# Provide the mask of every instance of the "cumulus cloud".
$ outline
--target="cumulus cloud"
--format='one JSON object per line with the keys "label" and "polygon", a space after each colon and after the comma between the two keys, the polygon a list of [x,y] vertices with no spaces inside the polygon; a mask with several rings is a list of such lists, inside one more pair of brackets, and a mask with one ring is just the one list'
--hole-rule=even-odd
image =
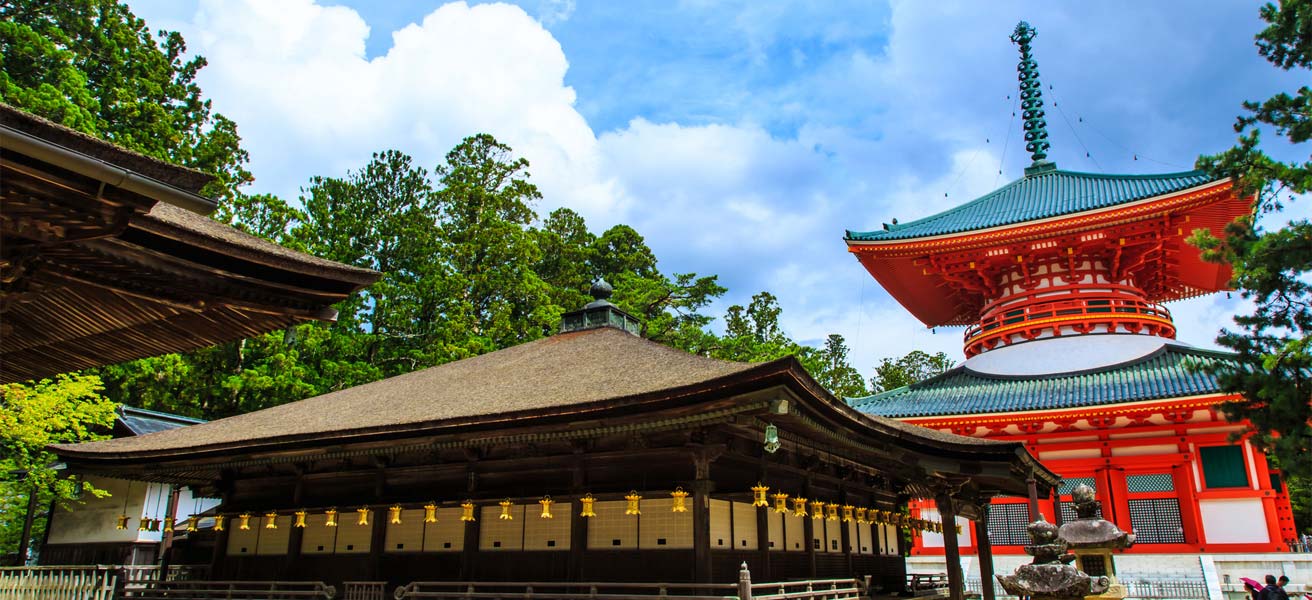
{"label": "cumulus cloud", "polygon": [[[595,229],[626,222],[645,235],[668,271],[716,273],[732,291],[726,302],[745,303],[755,291],[768,290],[780,297],[786,331],[800,340],[819,344],[828,333],[843,333],[853,347],[854,362],[868,375],[877,359],[919,349],[960,354],[960,329],[928,331],[882,290],[844,249],[842,230],[875,228],[894,217],[906,222],[976,197],[1015,177],[1027,161],[1015,138],[1020,127],[1011,117],[1015,49],[1005,40],[1021,6],[897,2],[855,18],[814,3],[726,6],[687,0],[671,14],[695,13],[697,24],[674,22],[675,38],[686,39],[685,27],[702,27],[715,56],[736,51],[735,74],[698,69],[688,54],[641,64],[626,32],[600,31],[628,47],[612,78],[577,81],[604,102],[609,128],[594,132],[569,81],[570,60],[555,34],[578,22],[573,0],[528,2],[530,12],[508,4],[444,4],[394,32],[385,53],[366,53],[371,27],[354,9],[308,1],[202,0],[190,18],[172,14],[165,23],[182,31],[195,51],[210,59],[200,82],[218,110],[239,122],[259,190],[293,198],[311,175],[337,175],[363,164],[374,151],[397,148],[430,168],[465,135],[490,132],[531,161],[533,178],[546,196],[541,213],[563,204],[583,213]],[[1078,20],[1047,6],[1026,8],[1040,28],[1045,81],[1070,84],[1052,93],[1090,105],[1137,55],[1203,54],[1198,42],[1151,34],[1153,20],[1125,20],[1117,11],[1090,7]],[[1102,132],[1115,139],[1142,130],[1158,155],[1187,164],[1201,149],[1189,120],[1228,123],[1229,117],[1186,113],[1158,98],[1133,100],[1112,93],[1108,110],[1128,112],[1129,124]],[[1189,341],[1206,344],[1236,306],[1214,296],[1173,306]],[[1194,98],[1208,96],[1188,70],[1217,68],[1196,59],[1168,77],[1171,92]],[[1054,140],[1054,155],[1065,167],[1092,168],[1075,139]],[[1089,43],[1083,33],[1103,29],[1142,43],[1108,48]],[[615,47],[589,48],[591,65],[606,65]],[[1103,168],[1144,172],[1126,156],[1123,163],[1104,157]],[[1048,123],[1057,138],[1060,114],[1054,111]],[[716,95],[717,78],[733,81]],[[616,16],[633,27],[627,9]],[[1079,73],[1063,82],[1053,73]],[[1090,121],[1112,119],[1095,111]]]}

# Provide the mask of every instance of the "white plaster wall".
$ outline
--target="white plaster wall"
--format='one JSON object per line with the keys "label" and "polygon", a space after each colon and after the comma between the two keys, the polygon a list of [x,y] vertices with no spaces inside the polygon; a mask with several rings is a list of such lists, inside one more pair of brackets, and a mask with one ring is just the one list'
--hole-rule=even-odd
{"label": "white plaster wall", "polygon": [[[922,542],[925,547],[931,547],[942,548],[944,545],[944,534],[926,531],[919,534],[922,536]],[[957,538],[959,548],[969,546],[970,542],[969,529],[969,520],[959,517],[955,520],[961,527],[961,533]],[[921,514],[920,518],[934,521],[938,521],[941,517],[937,509],[931,508],[921,509]],[[945,530],[948,528],[945,523]]]}
{"label": "white plaster wall", "polygon": [[[142,482],[128,482],[123,479],[112,479],[97,477],[88,477],[86,482],[110,493],[104,498],[95,498],[90,494],[83,496],[81,503],[73,504],[67,508],[56,508],[54,520],[50,522],[50,544],[95,544],[99,542],[132,542],[140,540],[148,540],[147,533],[136,530],[146,506],[147,484]],[[126,515],[132,518],[127,523],[127,529],[113,529],[119,515]]]}
{"label": "white plaster wall", "polygon": [[1207,543],[1266,543],[1270,541],[1266,522],[1264,506],[1259,498],[1200,500],[1199,504],[1202,520],[1204,538]]}
{"label": "white plaster wall", "polygon": [[1162,444],[1158,445],[1144,445],[1115,447],[1111,449],[1112,456],[1137,456],[1167,454],[1178,452],[1178,446],[1175,444]]}

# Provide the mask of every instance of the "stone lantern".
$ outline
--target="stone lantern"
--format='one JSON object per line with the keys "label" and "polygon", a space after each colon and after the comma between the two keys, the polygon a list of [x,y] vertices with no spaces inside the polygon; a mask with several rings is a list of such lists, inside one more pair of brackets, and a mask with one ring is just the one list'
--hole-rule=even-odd
{"label": "stone lantern", "polygon": [[996,575],[997,579],[1008,594],[1038,600],[1077,600],[1090,596],[1096,596],[1107,591],[1109,583],[1108,577],[1091,577],[1070,564],[1076,559],[1075,555],[1067,554],[1067,542],[1058,536],[1058,527],[1041,518],[1029,524],[1027,529],[1033,543],[1025,547],[1025,551],[1035,558],[1032,563],[1019,566],[1013,575]]}
{"label": "stone lantern", "polygon": [[1100,517],[1094,489],[1081,483],[1072,490],[1072,497],[1078,519],[1062,525],[1059,531],[1059,537],[1066,542],[1077,559],[1077,564],[1080,570],[1092,576],[1105,576],[1109,581],[1109,589],[1094,598],[1117,599],[1125,598],[1126,590],[1117,582],[1114,564],[1114,552],[1133,546],[1135,535],[1124,532],[1114,524]]}

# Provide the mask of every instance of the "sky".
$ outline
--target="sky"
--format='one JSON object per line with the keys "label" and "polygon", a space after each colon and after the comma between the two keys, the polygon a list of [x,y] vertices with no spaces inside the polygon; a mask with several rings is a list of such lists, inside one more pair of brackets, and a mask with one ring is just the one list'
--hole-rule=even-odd
{"label": "sky", "polygon": [[[564,205],[582,214],[595,234],[622,222],[643,233],[667,273],[716,274],[730,291],[710,312],[717,315],[764,289],[779,297],[784,330],[797,341],[819,346],[831,332],[846,337],[854,365],[869,377],[879,359],[919,349],[962,358],[960,328],[927,329],[878,286],[845,249],[844,230],[872,230],[895,218],[905,222],[969,201],[1021,176],[1029,162],[1015,117],[1017,48],[1007,38],[1021,19],[1038,29],[1033,48],[1048,101],[1049,157],[1062,169],[1101,173],[1158,173],[1190,170],[1197,156],[1230,147],[1241,102],[1301,86],[1300,74],[1277,71],[1256,53],[1252,36],[1262,28],[1255,5],[1242,2],[776,2],[527,0],[516,3],[342,0],[127,0],[152,29],[179,30],[193,52],[209,59],[197,80],[216,111],[237,121],[256,181],[246,191],[294,198],[312,176],[340,176],[365,164],[373,152],[397,148],[431,169],[465,135],[489,132],[530,161],[532,177],[543,193],[538,215]],[[1171,304],[1181,341],[1205,347],[1244,305],[1238,296],[1215,295]]]}

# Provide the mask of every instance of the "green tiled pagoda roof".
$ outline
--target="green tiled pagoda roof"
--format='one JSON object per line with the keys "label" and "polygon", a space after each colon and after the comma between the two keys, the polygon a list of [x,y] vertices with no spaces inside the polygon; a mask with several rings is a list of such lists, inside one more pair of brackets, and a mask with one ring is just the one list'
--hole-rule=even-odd
{"label": "green tiled pagoda roof", "polygon": [[852,241],[875,241],[908,239],[978,230],[1109,207],[1191,188],[1213,180],[1201,171],[1151,175],[1104,175],[1052,169],[1027,175],[975,200],[949,210],[908,223],[888,225],[882,230],[863,232],[847,231],[846,239]]}
{"label": "green tiled pagoda roof", "polygon": [[869,414],[897,418],[1015,412],[1075,408],[1217,393],[1221,392],[1214,376],[1196,371],[1196,364],[1232,360],[1228,353],[1203,350],[1168,343],[1156,352],[1130,362],[1086,371],[1044,376],[1003,376],[978,373],[961,366],[922,382],[867,397],[846,399],[852,407]]}

